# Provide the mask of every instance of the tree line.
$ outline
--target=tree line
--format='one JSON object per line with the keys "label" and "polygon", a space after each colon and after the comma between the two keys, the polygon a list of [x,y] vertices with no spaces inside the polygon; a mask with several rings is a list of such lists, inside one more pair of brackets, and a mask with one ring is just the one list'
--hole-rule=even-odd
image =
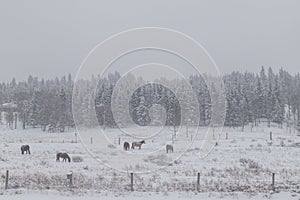
{"label": "tree line", "polygon": [[[10,83],[0,83],[0,104],[12,102],[17,105],[18,120],[24,129],[28,127],[39,127],[44,131],[65,131],[65,127],[75,127],[72,110],[72,98],[76,98],[80,115],[75,124],[83,124],[92,127],[99,125],[106,127],[115,127],[120,124],[114,117],[111,106],[113,100],[112,97],[114,89],[121,76],[117,72],[104,78],[93,77],[89,80],[79,80],[81,86],[75,89],[73,94],[74,81],[70,75],[59,78],[46,80],[35,77],[29,76],[27,80],[18,82],[13,78]],[[226,95],[226,111],[225,126],[236,127],[244,127],[248,125],[256,126],[265,121],[270,127],[272,122],[281,127],[285,124],[290,127],[299,125],[300,113],[300,74],[292,75],[281,68],[277,74],[272,69],[262,67],[259,73],[241,72],[234,72],[222,76]],[[207,84],[214,84],[205,82],[203,76],[196,75],[190,76],[188,80],[198,101],[198,105],[193,104],[188,98],[192,98],[192,95],[186,94],[185,107],[188,111],[181,113],[181,106],[176,96],[172,91],[160,84],[145,84],[134,91],[127,103],[131,119],[127,118],[124,109],[115,108],[122,122],[121,126],[127,126],[133,122],[142,126],[152,124],[156,125],[162,122],[154,120],[165,117],[165,125],[176,126],[182,122],[186,125],[190,124],[204,126],[209,125],[211,118],[211,111],[212,105],[209,88]],[[122,88],[117,92],[125,94],[143,82],[142,78],[129,75],[126,80],[122,80]],[[0,116],[0,123],[15,121],[13,113],[5,111]],[[182,92],[189,91],[184,88],[183,80],[172,80],[172,85]],[[198,106],[200,116],[190,116],[188,110],[193,110]],[[96,109],[97,123],[90,119],[89,113]],[[97,88],[94,95],[92,90],[91,84],[96,84]],[[154,105],[160,105],[157,109],[150,110]]]}

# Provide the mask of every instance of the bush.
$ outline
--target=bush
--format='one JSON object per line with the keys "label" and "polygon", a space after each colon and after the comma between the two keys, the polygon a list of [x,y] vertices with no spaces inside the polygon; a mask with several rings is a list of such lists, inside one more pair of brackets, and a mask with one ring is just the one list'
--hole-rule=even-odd
{"label": "bush", "polygon": [[83,162],[83,158],[80,156],[73,156],[72,159],[73,162]]}

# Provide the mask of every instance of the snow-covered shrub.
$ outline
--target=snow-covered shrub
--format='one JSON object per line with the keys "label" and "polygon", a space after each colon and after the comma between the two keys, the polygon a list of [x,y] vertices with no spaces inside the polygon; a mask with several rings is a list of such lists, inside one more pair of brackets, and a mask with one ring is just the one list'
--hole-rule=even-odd
{"label": "snow-covered shrub", "polygon": [[73,162],[83,162],[83,158],[80,156],[73,156],[72,159]]}
{"label": "snow-covered shrub", "polygon": [[262,147],[262,144],[258,144],[257,147]]}
{"label": "snow-covered shrub", "polygon": [[250,159],[241,158],[240,161],[241,165],[247,168],[252,169],[258,169],[259,167],[258,163]]}
{"label": "snow-covered shrub", "polygon": [[115,149],[116,149],[116,146],[112,144],[110,144],[109,143],[108,148]]}
{"label": "snow-covered shrub", "polygon": [[8,160],[7,159],[0,156],[0,161],[7,162]]}

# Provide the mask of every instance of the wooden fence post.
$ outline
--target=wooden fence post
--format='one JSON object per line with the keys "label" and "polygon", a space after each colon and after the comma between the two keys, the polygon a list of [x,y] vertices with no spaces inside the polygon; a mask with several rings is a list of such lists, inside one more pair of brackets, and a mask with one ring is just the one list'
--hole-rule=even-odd
{"label": "wooden fence post", "polygon": [[188,139],[188,132],[189,134],[188,130],[188,126],[186,126],[186,136]]}
{"label": "wooden fence post", "polygon": [[174,135],[172,135],[172,144],[174,144]]}
{"label": "wooden fence post", "polygon": [[272,189],[275,190],[275,173],[272,173]]}
{"label": "wooden fence post", "polygon": [[119,146],[121,144],[121,140],[119,136],[118,141]]}
{"label": "wooden fence post", "polygon": [[5,184],[5,190],[9,189],[8,188],[8,184],[9,174],[9,170],[6,171]]}
{"label": "wooden fence post", "polygon": [[133,184],[133,173],[131,173],[131,191],[134,191]]}
{"label": "wooden fence post", "polygon": [[15,124],[15,129],[17,129],[18,116],[16,112],[14,116]]}
{"label": "wooden fence post", "polygon": [[270,132],[270,140],[272,140],[272,132]]}
{"label": "wooden fence post", "polygon": [[197,176],[197,190],[199,193],[200,189],[200,173],[198,173]]}

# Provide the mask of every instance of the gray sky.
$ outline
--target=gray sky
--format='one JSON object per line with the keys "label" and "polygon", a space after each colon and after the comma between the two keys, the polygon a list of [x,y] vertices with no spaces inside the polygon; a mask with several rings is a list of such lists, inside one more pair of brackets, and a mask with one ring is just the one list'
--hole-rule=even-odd
{"label": "gray sky", "polygon": [[146,1],[136,0],[117,1],[109,0],[105,1],[71,0],[50,0],[46,1],[34,0],[19,1],[11,0],[1,0],[0,5],[0,81],[9,81],[15,76],[19,81],[27,78],[29,74],[41,77],[50,78],[70,73],[75,74],[82,61],[93,47],[111,35],[129,29],[148,26],[171,28],[190,35],[205,47],[217,64],[223,74],[234,70],[251,71],[259,71],[262,65],[267,67],[271,66],[276,70],[282,67],[292,73],[300,72],[300,11],[300,1],[294,0],[253,0],[249,1],[231,0],[184,1],[174,0],[150,0]]}

